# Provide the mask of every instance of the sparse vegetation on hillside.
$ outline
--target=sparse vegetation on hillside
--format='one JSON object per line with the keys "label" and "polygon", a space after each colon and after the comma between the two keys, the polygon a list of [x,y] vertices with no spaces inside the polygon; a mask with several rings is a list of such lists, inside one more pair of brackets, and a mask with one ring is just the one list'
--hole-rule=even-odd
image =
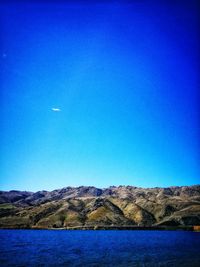
{"label": "sparse vegetation on hillside", "polygon": [[200,225],[200,185],[195,186],[162,188],[150,188],[146,189],[128,186],[111,187],[106,189],[98,189],[94,187],[68,187],[50,192],[46,191],[41,191],[34,193],[30,192],[10,191],[8,192],[0,191],[0,228],[55,228],[86,227],[92,227],[96,228],[106,226],[120,227],[125,226],[140,226],[144,227],[164,225],[165,226],[187,226]]}

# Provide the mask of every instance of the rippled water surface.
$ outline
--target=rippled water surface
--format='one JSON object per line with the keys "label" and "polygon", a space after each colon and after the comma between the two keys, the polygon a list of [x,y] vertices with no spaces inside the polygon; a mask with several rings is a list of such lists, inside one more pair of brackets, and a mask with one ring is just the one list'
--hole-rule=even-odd
{"label": "rippled water surface", "polygon": [[191,267],[195,266],[200,267],[200,233],[195,232],[173,231],[117,231],[113,230],[99,231],[47,230],[0,230],[0,266],[84,266],[176,266],[186,266]]}

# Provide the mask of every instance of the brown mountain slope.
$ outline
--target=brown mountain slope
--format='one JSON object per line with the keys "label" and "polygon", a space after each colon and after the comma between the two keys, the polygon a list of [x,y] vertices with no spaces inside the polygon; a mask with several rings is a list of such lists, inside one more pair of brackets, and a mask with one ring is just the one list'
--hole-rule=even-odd
{"label": "brown mountain slope", "polygon": [[76,227],[121,226],[152,226],[158,225],[187,226],[200,225],[200,185],[195,186],[160,188],[140,188],[129,186],[110,187],[105,189],[100,189],[93,187],[76,187],[78,188],[68,187],[52,191],[41,191],[34,193],[30,192],[12,191],[6,192],[0,190],[0,228],[63,228]]}

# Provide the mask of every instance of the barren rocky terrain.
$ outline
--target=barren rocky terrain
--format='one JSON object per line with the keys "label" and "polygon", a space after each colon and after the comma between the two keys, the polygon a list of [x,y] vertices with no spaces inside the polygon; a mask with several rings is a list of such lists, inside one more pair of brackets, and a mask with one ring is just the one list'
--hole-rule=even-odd
{"label": "barren rocky terrain", "polygon": [[83,186],[79,187],[67,187],[49,192],[47,191],[32,192],[12,191],[0,191],[0,228],[59,228],[90,227],[98,228],[104,226],[118,227],[121,226],[139,226],[143,227],[156,226],[187,226],[200,225],[200,184],[193,186],[174,187],[164,188],[143,188],[128,186],[111,187],[103,189]]}

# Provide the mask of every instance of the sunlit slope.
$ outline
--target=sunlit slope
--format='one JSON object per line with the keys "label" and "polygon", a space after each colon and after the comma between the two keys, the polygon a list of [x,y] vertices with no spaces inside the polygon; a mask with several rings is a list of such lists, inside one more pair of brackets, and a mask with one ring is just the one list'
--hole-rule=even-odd
{"label": "sunlit slope", "polygon": [[178,226],[187,226],[200,225],[200,185],[195,186],[160,188],[141,188],[129,186],[110,187],[105,189],[100,189],[93,187],[88,187],[84,186],[75,188],[69,187],[52,191],[41,191],[34,193],[30,192],[12,191],[7,192],[3,191],[0,192],[0,228],[59,228],[82,227],[125,226],[151,226],[155,225]]}

